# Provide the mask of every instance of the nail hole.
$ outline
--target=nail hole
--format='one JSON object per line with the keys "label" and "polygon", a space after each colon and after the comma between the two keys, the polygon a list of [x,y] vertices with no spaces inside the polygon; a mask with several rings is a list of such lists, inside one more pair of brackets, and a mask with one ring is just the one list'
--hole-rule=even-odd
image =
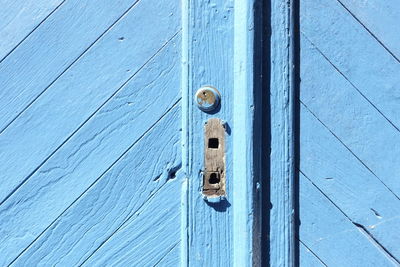
{"label": "nail hole", "polygon": [[218,149],[219,145],[219,139],[217,138],[209,138],[208,143],[208,148],[217,149]]}

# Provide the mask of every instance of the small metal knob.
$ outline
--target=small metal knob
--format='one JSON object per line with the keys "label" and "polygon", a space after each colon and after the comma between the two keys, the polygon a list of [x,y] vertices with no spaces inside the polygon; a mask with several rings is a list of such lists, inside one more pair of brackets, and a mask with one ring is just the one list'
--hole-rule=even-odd
{"label": "small metal knob", "polygon": [[215,110],[219,105],[220,104],[221,96],[218,90],[214,88],[209,86],[206,86],[201,88],[196,92],[195,97],[195,102],[196,102],[199,109],[203,111],[208,112]]}

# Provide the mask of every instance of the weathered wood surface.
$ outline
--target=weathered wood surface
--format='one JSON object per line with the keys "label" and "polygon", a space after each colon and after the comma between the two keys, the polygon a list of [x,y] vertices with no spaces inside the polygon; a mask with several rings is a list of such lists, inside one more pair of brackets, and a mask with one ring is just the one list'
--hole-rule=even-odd
{"label": "weathered wood surface", "polygon": [[269,198],[265,203],[264,212],[270,212],[269,219],[269,232],[266,237],[269,241],[269,262],[271,266],[291,266],[295,264],[294,199],[295,160],[294,155],[294,122],[295,118],[294,109],[294,81],[294,23],[293,17],[295,6],[295,1],[288,1],[272,0],[269,8],[270,10],[270,25],[265,25],[271,29],[265,34],[270,34],[270,51],[264,51],[271,53],[267,64],[270,68],[270,79],[268,87],[263,90],[269,89],[269,118],[263,123],[270,123],[270,132],[264,136],[270,139],[270,146],[263,153],[270,161],[269,165],[270,173],[263,179],[269,179]]}
{"label": "weathered wood surface", "polygon": [[[93,46],[87,53],[59,78],[28,108],[0,135],[0,161],[4,164],[0,164],[0,201],[2,202],[19,186],[26,180],[61,146],[70,139],[73,134],[102,106],[110,100],[121,87],[135,75],[151,57],[159,51],[160,47],[168,43],[180,29],[180,18],[176,1],[167,2],[151,1],[144,1],[139,3]],[[17,99],[24,98],[19,92],[7,88],[8,78],[1,82],[6,84],[1,92],[10,97]],[[18,71],[14,70],[11,77],[34,77],[23,69]],[[159,10],[155,15],[159,18],[155,23],[153,17],[144,15],[157,6]],[[42,67],[34,68],[40,71],[53,69],[52,65],[47,65],[41,60]],[[29,85],[18,87],[32,93],[28,86],[34,85],[25,79],[22,83]],[[46,50],[48,46],[43,46],[42,52],[47,54],[46,59],[55,57]],[[0,66],[0,77],[8,77],[6,73],[2,71],[1,66],[8,66],[4,61]],[[35,82],[43,82],[44,78],[36,77]],[[68,51],[62,50],[62,57],[66,56]],[[7,101],[7,97],[0,97],[1,101]],[[99,19],[104,20],[100,12]],[[107,9],[102,11],[111,14]],[[12,111],[4,107],[7,112]],[[37,83],[34,88],[39,88]],[[93,9],[92,12],[99,13]],[[151,96],[147,94],[146,99]],[[19,98],[14,97],[19,94]],[[17,144],[13,140],[18,140]]]}
{"label": "weathered wood surface", "polygon": [[[399,17],[400,11],[398,4],[393,1],[380,2],[374,1],[352,1],[307,0],[301,1],[300,14],[300,74],[301,78],[300,95],[300,200],[300,240],[320,263],[330,266],[400,266],[400,186],[399,182],[400,133],[399,128],[400,66],[398,58],[398,34],[394,22]],[[312,259],[300,246],[300,262],[308,262]]]}
{"label": "weathered wood surface", "polygon": [[6,56],[10,54],[14,50],[38,27],[62,5],[66,0],[51,0],[47,1],[27,0],[14,1],[2,0],[0,3],[1,8],[0,13],[1,20],[0,21],[0,62],[2,62]]}
{"label": "weathered wood surface", "polygon": [[[218,203],[209,203],[203,199],[201,192],[203,163],[204,155],[203,147],[204,139],[204,124],[208,118],[216,117],[216,115],[205,113],[199,110],[193,102],[193,96],[200,87],[208,85],[215,87],[221,94],[222,98],[220,109],[218,113],[218,118],[225,121],[231,127],[232,115],[230,111],[232,101],[233,73],[232,63],[233,53],[232,49],[233,35],[233,1],[214,0],[209,2],[203,1],[189,1],[187,8],[187,24],[182,26],[188,30],[184,40],[188,51],[187,58],[188,66],[187,81],[188,91],[184,101],[186,112],[184,112],[185,120],[185,133],[187,137],[186,145],[187,153],[187,174],[189,178],[188,189],[188,223],[187,227],[188,243],[188,264],[194,266],[232,266],[232,233],[230,227],[232,223],[232,157],[226,156],[226,200]],[[226,136],[225,149],[227,155],[232,149],[232,142],[228,132]]]}
{"label": "weathered wood surface", "polygon": [[108,2],[72,1],[65,2],[19,44],[0,64],[2,131],[0,135],[0,181],[2,185],[0,191],[0,262],[1,266],[70,265],[83,265],[113,264],[125,266],[161,265],[179,262],[181,241],[181,223],[186,223],[181,217],[181,193],[183,180],[181,144],[181,18],[179,1],[156,1],[152,0]]}

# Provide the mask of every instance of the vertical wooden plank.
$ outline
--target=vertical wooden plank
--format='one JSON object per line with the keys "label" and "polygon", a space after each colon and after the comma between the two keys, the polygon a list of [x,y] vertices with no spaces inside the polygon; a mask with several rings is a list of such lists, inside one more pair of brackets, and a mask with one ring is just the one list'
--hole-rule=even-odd
{"label": "vertical wooden plank", "polygon": [[[183,239],[188,238],[183,243],[182,250],[186,258],[181,260],[181,265],[200,266],[251,266],[258,263],[259,257],[255,257],[254,248],[259,246],[253,243],[254,236],[259,234],[254,228],[255,205],[253,201],[255,184],[253,165],[254,81],[253,65],[254,9],[255,0],[243,1],[234,0],[226,1],[221,0],[201,1],[187,0],[183,6],[183,14],[189,14],[183,21],[183,144],[185,148],[183,164],[188,178],[187,199],[187,213],[182,217],[187,219],[187,227],[182,232]],[[201,194],[203,162],[204,124],[209,118],[219,118],[225,122],[226,197],[212,202],[205,200]],[[195,93],[200,87],[208,85],[217,88],[222,96],[221,105],[216,111],[208,113],[199,110],[192,99]]]}
{"label": "vertical wooden plank", "polygon": [[[187,230],[188,240],[187,265],[192,266],[232,266],[232,238],[231,234],[232,212],[232,142],[230,134],[226,133],[226,183],[227,194],[226,199],[216,203],[211,203],[204,200],[201,193],[203,164],[204,124],[209,118],[216,117],[226,122],[228,127],[232,127],[231,102],[232,104],[233,50],[233,1],[216,0],[204,1],[187,0],[188,6],[188,13],[187,22],[182,26],[188,30],[183,30],[183,34],[188,34],[184,38],[187,42],[187,87],[182,90],[188,92],[184,97],[184,108],[187,134],[187,162],[186,171],[188,179],[188,197]],[[199,110],[195,105],[193,98],[198,88],[207,85],[215,87],[222,95],[221,105],[218,112],[208,113]]]}
{"label": "vertical wooden plank", "polygon": [[256,216],[260,215],[256,212],[257,206],[261,203],[253,202],[256,197],[256,183],[258,178],[255,174],[253,153],[254,143],[254,114],[255,110],[254,95],[257,85],[254,67],[255,67],[254,56],[255,50],[258,49],[254,46],[255,36],[255,19],[259,20],[262,17],[255,17],[255,9],[262,6],[256,6],[256,0],[235,0],[234,19],[234,59],[233,66],[234,72],[233,101],[232,105],[233,115],[233,128],[232,132],[233,140],[233,224],[233,266],[260,266],[261,261],[257,235],[258,237],[262,231],[255,224]]}
{"label": "vertical wooden plank", "polygon": [[282,0],[271,0],[270,5],[271,10],[270,23],[271,32],[270,41],[270,105],[271,118],[270,135],[271,139],[270,164],[270,229],[269,234],[270,262],[270,266],[294,266],[295,262],[294,221],[294,180],[295,176],[294,167],[294,89],[294,61],[293,57],[294,45],[294,15],[294,0],[280,1]]}

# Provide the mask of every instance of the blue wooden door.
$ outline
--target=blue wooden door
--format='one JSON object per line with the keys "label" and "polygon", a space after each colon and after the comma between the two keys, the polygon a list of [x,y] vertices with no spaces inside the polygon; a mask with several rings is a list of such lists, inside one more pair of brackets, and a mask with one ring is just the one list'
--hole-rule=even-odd
{"label": "blue wooden door", "polygon": [[167,266],[172,262],[179,262],[181,209],[182,168],[181,145],[181,17],[179,1],[55,1],[8,1],[2,11],[0,75],[1,79],[0,160],[0,215],[0,265],[29,266],[62,266],[93,265],[148,266],[159,264]]}
{"label": "blue wooden door", "polygon": [[398,1],[300,0],[300,47],[299,64],[300,78],[299,129],[300,147],[299,188],[300,224],[299,228],[300,250],[300,265],[305,266],[400,266],[400,186],[399,179],[400,163],[399,159],[400,151],[399,113],[400,103],[400,36],[399,32],[400,8]]}
{"label": "blue wooden door", "polygon": [[[249,266],[258,259],[253,253],[254,221],[253,207],[252,142],[253,93],[251,64],[253,32],[248,30],[254,17],[249,13],[252,3],[227,1],[131,0],[99,1],[65,0],[29,1],[1,1],[0,26],[0,266],[209,266]],[[226,196],[215,199],[205,198],[202,194],[204,163],[204,125],[211,117],[223,120],[225,129]],[[208,113],[198,109],[193,97],[198,88],[209,85],[217,88],[222,98],[217,109]]]}

